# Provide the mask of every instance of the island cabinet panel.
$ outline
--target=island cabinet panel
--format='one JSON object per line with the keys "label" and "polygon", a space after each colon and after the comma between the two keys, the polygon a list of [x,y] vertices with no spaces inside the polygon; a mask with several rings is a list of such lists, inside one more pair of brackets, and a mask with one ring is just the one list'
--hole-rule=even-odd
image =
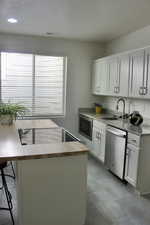
{"label": "island cabinet panel", "polygon": [[81,154],[79,155],[71,156],[31,160],[27,160],[17,161],[17,176],[18,210],[19,208],[18,217],[18,224],[21,225],[81,225],[85,224],[86,209],[87,189],[86,191],[87,181],[87,173],[86,175],[87,167],[87,154]]}

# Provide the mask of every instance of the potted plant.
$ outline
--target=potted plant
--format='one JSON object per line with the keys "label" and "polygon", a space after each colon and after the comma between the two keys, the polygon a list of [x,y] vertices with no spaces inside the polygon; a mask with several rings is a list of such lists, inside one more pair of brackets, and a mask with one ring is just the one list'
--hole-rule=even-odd
{"label": "potted plant", "polygon": [[0,123],[3,125],[10,125],[14,122],[12,121],[17,119],[15,118],[18,116],[23,116],[27,109],[23,105],[16,103],[12,104],[14,103],[0,103]]}

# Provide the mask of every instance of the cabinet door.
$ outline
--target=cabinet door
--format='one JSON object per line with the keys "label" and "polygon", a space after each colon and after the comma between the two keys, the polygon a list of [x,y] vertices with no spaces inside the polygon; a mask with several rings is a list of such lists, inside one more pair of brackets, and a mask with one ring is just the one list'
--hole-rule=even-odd
{"label": "cabinet door", "polygon": [[105,156],[105,134],[106,133],[102,132],[102,130],[96,127],[94,127],[93,130],[93,146],[92,151],[93,149],[92,153],[99,159],[103,162],[104,162]]}
{"label": "cabinet door", "polygon": [[109,59],[109,93],[111,96],[115,96],[117,92],[117,88],[119,85],[119,78],[118,63],[118,59],[117,57],[113,57]]}
{"label": "cabinet door", "polygon": [[93,65],[93,69],[92,80],[92,93],[97,95],[100,94],[100,66],[99,61],[95,61]]}
{"label": "cabinet door", "polygon": [[108,95],[109,88],[108,84],[109,86],[108,71],[108,63],[107,59],[103,59],[105,60],[102,60],[99,62],[100,66],[100,88],[101,86],[100,90],[100,94],[103,95]]}
{"label": "cabinet door", "polygon": [[125,178],[128,182],[134,186],[136,186],[137,176],[138,161],[139,149],[133,146],[129,145],[127,146],[126,161],[125,176]]}
{"label": "cabinet door", "polygon": [[92,83],[93,85],[92,90],[93,94],[100,95],[107,95],[108,93],[108,67],[107,60],[105,59],[98,59],[100,60],[96,60],[93,65],[93,72]]}
{"label": "cabinet door", "polygon": [[150,48],[147,48],[145,51],[145,73],[144,80],[143,93],[143,97],[146,98],[150,98]]}
{"label": "cabinet door", "polygon": [[118,60],[119,62],[119,73],[118,82],[118,86],[116,90],[116,95],[126,97],[128,96],[128,92],[129,80],[129,56],[130,55],[127,54],[119,56]]}
{"label": "cabinet door", "polygon": [[93,142],[93,146],[92,151],[93,149],[93,153],[97,158],[99,155],[101,144],[100,132],[98,128],[94,127],[93,130],[93,139],[92,137]]}
{"label": "cabinet door", "polygon": [[100,151],[98,157],[104,164],[105,160],[105,148],[106,138],[106,134],[102,132],[101,134],[100,132],[100,140],[101,138],[100,143]]}
{"label": "cabinet door", "polygon": [[145,60],[145,54],[144,50],[140,50],[135,52],[131,54],[130,55],[130,79],[129,96],[132,97],[142,97],[143,95],[144,78]]}

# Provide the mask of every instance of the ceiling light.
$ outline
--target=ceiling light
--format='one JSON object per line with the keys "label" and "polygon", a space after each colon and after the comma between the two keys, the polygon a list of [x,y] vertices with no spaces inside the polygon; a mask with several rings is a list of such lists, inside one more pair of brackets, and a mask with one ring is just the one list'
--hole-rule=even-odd
{"label": "ceiling light", "polygon": [[17,23],[19,21],[17,19],[13,18],[9,18],[7,21],[10,23]]}

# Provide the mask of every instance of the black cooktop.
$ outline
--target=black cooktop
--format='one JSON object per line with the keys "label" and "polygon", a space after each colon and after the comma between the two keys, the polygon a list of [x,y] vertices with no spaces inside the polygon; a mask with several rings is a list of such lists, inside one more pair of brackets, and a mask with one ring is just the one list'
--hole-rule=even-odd
{"label": "black cooktop", "polygon": [[20,129],[18,130],[20,139],[22,145],[42,144],[56,143],[60,142],[69,142],[76,141],[80,142],[80,140],[73,135],[68,131],[63,128],[59,128],[61,127],[57,128],[40,128],[24,129]]}

